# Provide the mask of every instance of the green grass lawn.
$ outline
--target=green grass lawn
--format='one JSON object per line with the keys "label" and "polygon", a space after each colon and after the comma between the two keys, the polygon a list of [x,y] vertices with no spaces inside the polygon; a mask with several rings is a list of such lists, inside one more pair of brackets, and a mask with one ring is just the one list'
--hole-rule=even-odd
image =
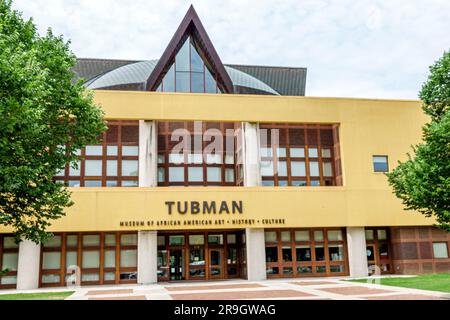
{"label": "green grass lawn", "polygon": [[10,294],[3,294],[5,295],[0,294],[0,300],[63,300],[68,297],[74,293],[73,291],[69,292],[56,292],[42,293]]}
{"label": "green grass lawn", "polygon": [[[430,274],[411,277],[387,278],[381,278],[381,285],[396,286],[401,287],[418,289],[436,291],[446,292],[450,292],[450,273],[441,273],[439,274]],[[355,280],[350,280],[348,281],[364,283],[367,282],[367,279],[359,279]]]}

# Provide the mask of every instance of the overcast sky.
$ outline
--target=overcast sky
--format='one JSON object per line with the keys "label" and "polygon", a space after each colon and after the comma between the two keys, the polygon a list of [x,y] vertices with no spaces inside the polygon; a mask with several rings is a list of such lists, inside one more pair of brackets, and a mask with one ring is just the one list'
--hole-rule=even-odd
{"label": "overcast sky", "polygon": [[429,65],[441,56],[445,50],[450,50],[450,1],[446,0],[360,0],[356,1],[344,0],[325,1],[315,0],[202,0],[163,0],[14,0],[14,7],[23,12],[25,17],[33,17],[41,33],[51,26],[55,34],[61,34],[72,41],[72,49],[78,57],[149,60],[160,57],[191,3],[196,9],[223,63],[303,67],[308,67],[307,96],[416,99],[422,83],[426,80]]}

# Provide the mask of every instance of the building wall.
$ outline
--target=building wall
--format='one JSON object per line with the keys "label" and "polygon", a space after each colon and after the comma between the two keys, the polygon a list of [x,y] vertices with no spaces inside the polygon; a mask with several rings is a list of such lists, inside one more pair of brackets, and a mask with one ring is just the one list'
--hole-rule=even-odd
{"label": "building wall", "polygon": [[[72,190],[75,205],[67,210],[67,216],[53,223],[49,230],[54,232],[71,231],[95,231],[197,229],[263,227],[352,227],[375,226],[409,226],[432,225],[434,221],[414,212],[405,212],[399,200],[395,198],[384,174],[372,172],[372,155],[388,155],[391,170],[399,160],[404,160],[411,145],[420,141],[421,127],[427,120],[421,109],[419,101],[289,97],[265,96],[189,94],[172,93],[104,91],[95,91],[95,99],[104,109],[107,119],[152,120],[189,120],[224,121],[279,122],[339,124],[340,151],[343,171],[343,186],[329,187],[285,188],[281,187],[179,188],[119,188],[109,189],[93,188]],[[243,201],[243,213],[234,215],[190,215],[168,214],[166,201],[218,201]],[[274,222],[265,223],[263,219],[280,219]],[[0,227],[0,232],[9,232],[8,228]]]}

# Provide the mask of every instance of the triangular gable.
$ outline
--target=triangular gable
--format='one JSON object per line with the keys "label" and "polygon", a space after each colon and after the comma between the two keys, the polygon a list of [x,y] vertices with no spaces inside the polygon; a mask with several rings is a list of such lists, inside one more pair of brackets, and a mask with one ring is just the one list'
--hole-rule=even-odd
{"label": "triangular gable", "polygon": [[185,43],[186,39],[190,36],[195,40],[199,47],[202,58],[215,79],[216,79],[220,87],[227,93],[233,93],[233,84],[220,59],[195,10],[192,4],[177,30],[154,69],[147,81],[147,91],[156,91],[158,85],[170,67],[182,45]]}

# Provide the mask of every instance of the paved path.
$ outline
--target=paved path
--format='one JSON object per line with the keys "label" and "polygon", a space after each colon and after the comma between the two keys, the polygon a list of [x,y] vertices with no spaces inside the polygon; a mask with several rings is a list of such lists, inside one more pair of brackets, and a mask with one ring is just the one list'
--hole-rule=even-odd
{"label": "paved path", "polygon": [[243,280],[237,280],[206,282],[160,283],[152,285],[128,285],[84,287],[78,288],[51,288],[28,291],[8,290],[1,290],[0,294],[19,293],[75,291],[67,300],[195,300],[250,299],[284,300],[288,299],[303,300],[411,300],[450,300],[450,293],[446,293],[413,289],[343,281],[341,278],[285,279],[250,282]]}
{"label": "paved path", "polygon": [[277,299],[314,300],[416,300],[450,300],[450,294],[437,292],[372,284],[348,282],[337,279],[281,279],[256,282],[249,282],[242,280],[199,283],[162,283],[154,285],[139,286],[83,287],[77,290],[68,300],[200,300],[245,299],[264,299],[273,300]]}

